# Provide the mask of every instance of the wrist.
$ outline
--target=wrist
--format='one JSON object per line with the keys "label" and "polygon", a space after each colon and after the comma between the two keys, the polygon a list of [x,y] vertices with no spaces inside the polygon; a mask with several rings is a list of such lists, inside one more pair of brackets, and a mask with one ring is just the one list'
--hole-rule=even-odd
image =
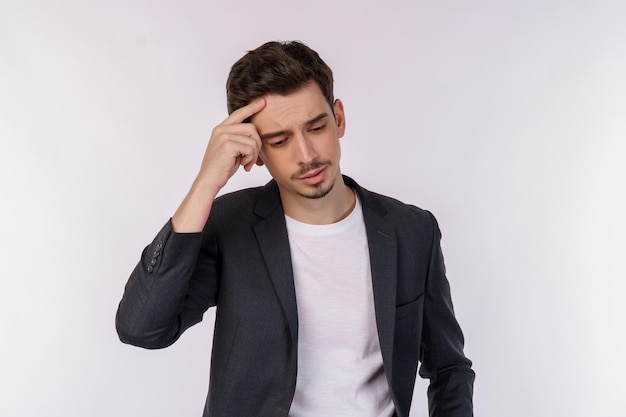
{"label": "wrist", "polygon": [[221,188],[194,181],[194,183],[183,201],[172,218],[173,230],[178,233],[196,233],[202,231],[210,213],[213,201]]}

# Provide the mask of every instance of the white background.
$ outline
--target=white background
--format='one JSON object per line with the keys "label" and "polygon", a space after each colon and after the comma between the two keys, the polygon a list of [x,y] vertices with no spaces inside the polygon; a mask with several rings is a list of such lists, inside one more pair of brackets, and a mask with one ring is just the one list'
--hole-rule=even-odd
{"label": "white background", "polygon": [[[348,129],[343,141],[343,170],[368,188],[434,211],[440,223],[456,311],[466,335],[466,352],[476,366],[475,415],[489,417],[626,416],[624,266],[626,214],[626,3],[622,1],[531,0],[423,1],[129,1],[0,1],[0,416],[200,416],[207,390],[213,311],[168,350],[148,351],[120,344],[114,331],[114,315],[126,280],[144,247],[174,211],[193,180],[212,128],[226,116],[224,84],[232,62],[265,41],[299,39],[316,49],[334,70],[337,96],[345,101]],[[264,183],[269,177],[261,167],[236,174],[227,190]],[[424,381],[417,384],[412,416],[427,416]]]}

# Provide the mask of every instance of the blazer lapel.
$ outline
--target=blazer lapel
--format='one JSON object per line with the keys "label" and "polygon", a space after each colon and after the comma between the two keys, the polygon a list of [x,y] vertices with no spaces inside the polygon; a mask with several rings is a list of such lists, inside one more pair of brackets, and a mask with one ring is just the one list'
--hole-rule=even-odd
{"label": "blazer lapel", "polygon": [[[389,378],[392,367],[395,319],[397,264],[397,242],[394,228],[385,219],[386,209],[366,191],[350,178],[343,176],[346,183],[357,191],[363,207],[363,213],[368,240],[374,297],[375,312],[380,346],[384,364]],[[256,205],[255,212],[261,219],[253,228],[263,257],[278,297],[283,307],[290,329],[294,346],[297,346],[298,334],[298,321],[295,289],[287,230],[277,185],[273,180],[267,184]]]}
{"label": "blazer lapel", "polygon": [[395,323],[397,279],[397,240],[395,230],[385,218],[387,210],[365,190],[348,177],[344,177],[346,183],[355,189],[359,195],[361,201],[369,248],[374,297],[375,311],[380,346],[387,377],[391,380]]}
{"label": "blazer lapel", "polygon": [[297,346],[298,322],[295,290],[291,258],[285,219],[276,182],[272,181],[266,185],[263,193],[257,202],[254,212],[263,219],[253,226],[259,247],[276,292],[285,313],[291,333],[294,346]]}

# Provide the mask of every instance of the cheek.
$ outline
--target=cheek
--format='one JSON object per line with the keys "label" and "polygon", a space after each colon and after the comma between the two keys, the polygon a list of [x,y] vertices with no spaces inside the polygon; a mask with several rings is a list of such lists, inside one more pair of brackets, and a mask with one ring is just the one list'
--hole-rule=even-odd
{"label": "cheek", "polygon": [[337,137],[333,135],[333,136],[327,138],[324,143],[324,149],[328,156],[337,155],[341,154],[340,153],[340,145]]}

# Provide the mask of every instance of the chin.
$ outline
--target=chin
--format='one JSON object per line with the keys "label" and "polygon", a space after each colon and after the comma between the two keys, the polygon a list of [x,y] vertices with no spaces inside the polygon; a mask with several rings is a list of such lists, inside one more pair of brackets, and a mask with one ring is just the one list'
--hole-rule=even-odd
{"label": "chin", "polygon": [[330,193],[334,187],[334,181],[327,185],[320,184],[313,189],[308,192],[297,192],[301,196],[310,199],[320,199],[324,197]]}

